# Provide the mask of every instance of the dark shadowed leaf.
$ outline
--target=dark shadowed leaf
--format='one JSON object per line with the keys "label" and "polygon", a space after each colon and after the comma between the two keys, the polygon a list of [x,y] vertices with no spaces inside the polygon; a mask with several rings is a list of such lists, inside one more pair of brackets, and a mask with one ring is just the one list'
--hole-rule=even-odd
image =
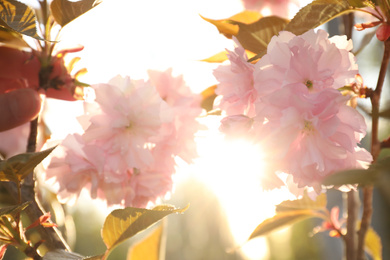
{"label": "dark shadowed leaf", "polygon": [[342,15],[353,10],[347,0],[316,0],[301,9],[290,22],[286,27],[285,30],[293,33],[296,35],[302,34],[311,29],[313,29],[333,19],[338,16]]}
{"label": "dark shadowed leaf", "polygon": [[[48,252],[44,255],[43,260],[81,260],[86,259],[82,256],[74,252],[70,252],[60,249],[56,249],[58,250],[50,251]],[[96,258],[99,259],[101,258]]]}
{"label": "dark shadowed leaf", "polygon": [[0,181],[10,181],[19,182],[25,178],[42,160],[48,156],[55,147],[53,147],[46,150],[40,152],[28,153],[19,154],[2,161],[0,161]]}
{"label": "dark shadowed leaf", "polygon": [[317,211],[311,210],[295,210],[293,211],[286,211],[278,213],[273,217],[265,220],[259,225],[257,227],[250,236],[249,240],[259,236],[267,235],[269,233],[278,229],[310,217],[322,217]]}
{"label": "dark shadowed leaf", "polygon": [[160,258],[160,254],[164,251],[159,249],[161,249],[161,245],[163,233],[164,224],[163,226],[163,221],[154,231],[141,241],[130,248],[128,252],[127,259],[128,260],[142,260],[146,259],[151,260],[159,260]]}
{"label": "dark shadowed leaf", "polygon": [[374,230],[371,226],[366,233],[365,242],[365,249],[367,253],[371,256],[373,260],[382,260],[382,245],[381,240],[379,236]]}
{"label": "dark shadowed leaf", "polygon": [[281,31],[283,30],[289,21],[289,20],[275,16],[271,16],[267,17],[264,17],[255,22],[250,24],[246,24],[238,22],[231,22],[239,26],[239,31],[236,36],[241,45],[247,50],[257,54],[263,53],[267,48],[268,44],[273,36],[277,35]]}
{"label": "dark shadowed leaf", "polygon": [[249,24],[254,22],[261,18],[261,14],[257,12],[246,10],[244,11],[226,19],[216,20],[206,18],[202,16],[201,17],[205,20],[216,26],[219,32],[229,39],[233,37],[231,36],[237,35],[239,28],[238,26],[231,23],[232,21],[239,22],[246,24]]}
{"label": "dark shadowed leaf", "polygon": [[39,39],[42,39],[37,35],[36,22],[36,17],[33,9],[25,4],[15,0],[2,0],[0,3],[0,26],[4,27],[8,29],[11,29],[19,33]]}
{"label": "dark shadowed leaf", "polygon": [[312,210],[326,210],[326,206],[327,202],[326,195],[325,193],[322,193],[315,198],[317,199],[313,201],[307,194],[306,191],[304,195],[301,199],[296,200],[292,200],[284,201],[278,205],[276,207],[276,212],[280,212],[296,210],[303,210],[307,209]]}
{"label": "dark shadowed leaf", "polygon": [[32,202],[28,201],[19,205],[11,206],[4,207],[0,208],[0,216],[5,215],[9,215],[13,216],[18,213],[25,209],[25,208]]}
{"label": "dark shadowed leaf", "polygon": [[59,25],[64,26],[75,19],[88,11],[102,2],[102,0],[81,0],[76,2],[67,0],[53,0],[50,6],[52,14],[55,20]]}
{"label": "dark shadowed leaf", "polygon": [[161,219],[166,216],[173,213],[182,213],[187,210],[188,206],[183,209],[177,209],[172,206],[168,205],[160,205],[150,210],[146,209],[128,207],[124,209],[115,210],[110,213],[105,220],[102,230],[102,236],[103,240],[107,247],[108,252],[116,246],[125,240],[133,236],[139,232],[147,228]]}

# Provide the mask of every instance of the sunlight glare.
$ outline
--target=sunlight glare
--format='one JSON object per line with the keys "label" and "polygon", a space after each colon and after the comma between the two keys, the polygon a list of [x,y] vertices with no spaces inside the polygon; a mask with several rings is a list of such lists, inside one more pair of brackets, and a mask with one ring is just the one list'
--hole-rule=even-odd
{"label": "sunlight glare", "polygon": [[[193,166],[193,170],[196,176],[202,180],[217,196],[225,212],[231,233],[234,238],[236,245],[231,246],[234,248],[242,246],[242,252],[250,259],[268,259],[268,253],[267,240],[263,237],[258,238],[245,244],[249,236],[262,221],[274,215],[274,206],[284,200],[291,199],[291,194],[286,190],[263,191],[261,187],[261,176],[264,166],[264,162],[262,159],[262,152],[259,147],[249,143],[246,139],[234,140],[226,140],[223,135],[218,129],[221,117],[209,117],[201,119],[203,124],[207,125],[208,129],[203,135],[201,132],[197,138],[199,157]],[[289,235],[288,231],[282,234]]]}

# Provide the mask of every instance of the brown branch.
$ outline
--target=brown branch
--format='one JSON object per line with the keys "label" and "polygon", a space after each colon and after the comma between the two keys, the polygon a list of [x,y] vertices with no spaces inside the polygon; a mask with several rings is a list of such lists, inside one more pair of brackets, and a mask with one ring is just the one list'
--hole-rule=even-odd
{"label": "brown branch", "polygon": [[347,232],[344,239],[346,247],[346,259],[349,260],[354,260],[356,259],[357,251],[357,236],[356,227],[358,212],[359,204],[359,200],[358,193],[353,190],[347,193],[347,207],[348,205],[347,212],[348,213],[346,226],[347,228]]}
{"label": "brown branch", "polygon": [[[373,157],[373,162],[377,161],[381,148],[381,143],[378,138],[379,126],[379,113],[380,99],[382,91],[384,81],[387,70],[390,57],[390,40],[384,41],[384,52],[381,66],[379,74],[376,88],[372,94],[370,98],[372,106],[372,121],[371,144],[371,153]],[[360,228],[358,232],[358,246],[357,259],[364,260],[365,258],[364,250],[365,238],[367,231],[370,226],[373,209],[372,206],[373,186],[368,186],[363,189],[363,211]]]}
{"label": "brown branch", "polygon": [[[22,184],[21,195],[22,201],[20,202],[30,201],[32,202],[24,211],[29,218],[31,222],[35,221],[37,219],[45,213],[43,209],[40,204],[35,191],[35,181],[34,174],[32,171],[24,180]],[[41,237],[41,239],[45,241],[45,245],[49,251],[57,249],[62,249],[70,251],[69,247],[65,241],[62,237],[59,231],[55,227],[51,227],[45,228],[41,226],[38,226],[37,229]],[[30,133],[27,146],[27,152],[35,152],[36,148],[36,144],[38,127],[38,117],[34,120],[30,122]]]}

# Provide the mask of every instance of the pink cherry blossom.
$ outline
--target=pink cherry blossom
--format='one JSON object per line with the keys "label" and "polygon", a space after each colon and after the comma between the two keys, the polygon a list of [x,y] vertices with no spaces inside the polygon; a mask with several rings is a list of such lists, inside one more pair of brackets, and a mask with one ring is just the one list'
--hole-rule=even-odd
{"label": "pink cherry blossom", "polygon": [[201,102],[201,96],[198,94],[194,94],[185,83],[182,76],[174,77],[172,75],[172,69],[169,69],[163,72],[157,71],[148,71],[150,81],[156,88],[161,97],[165,100],[172,110],[172,112],[174,119],[172,123],[164,124],[163,128],[169,137],[165,136],[163,141],[154,140],[161,146],[164,145],[166,150],[169,149],[174,154],[179,156],[188,163],[192,162],[193,158],[197,157],[196,146],[194,139],[194,134],[202,128],[201,124],[195,119],[201,114],[202,110],[200,106]]}
{"label": "pink cherry blossom", "polygon": [[[358,71],[355,59],[351,52],[352,43],[342,36],[335,36],[329,39],[327,33],[322,30],[316,31],[312,30],[298,36],[288,32],[280,32],[278,36],[274,36],[268,46],[267,53],[253,67],[252,74],[247,71],[246,75],[241,78],[237,76],[236,71],[224,70],[220,80],[223,92],[217,93],[221,95],[222,105],[230,96],[236,97],[238,86],[247,86],[248,79],[253,80],[252,96],[257,97],[251,100],[241,98],[247,107],[251,107],[253,112],[248,116],[244,110],[236,110],[234,116],[227,111],[228,117],[223,119],[221,130],[229,133],[230,126],[239,131],[244,130],[246,136],[256,140],[264,147],[267,159],[267,170],[273,183],[283,183],[277,181],[274,173],[283,172],[291,175],[297,191],[305,187],[312,187],[319,194],[322,189],[321,181],[327,176],[341,170],[357,168],[366,168],[372,160],[370,153],[357,145],[366,133],[366,125],[363,117],[353,108],[347,105],[350,97],[342,95],[338,89],[353,82]],[[229,106],[221,108],[228,110]]]}
{"label": "pink cherry blossom", "polygon": [[215,93],[220,96],[220,102],[216,105],[227,113],[227,115],[243,114],[249,116],[254,116],[254,107],[253,103],[255,100],[257,95],[253,85],[253,77],[254,65],[248,62],[247,63],[248,58],[243,47],[239,46],[233,51],[228,51],[229,64],[220,66],[214,71],[214,75],[219,82]]}
{"label": "pink cherry blossom", "polygon": [[347,40],[345,36],[335,36],[329,39],[327,31],[321,30],[315,31],[311,30],[299,36],[286,31],[280,32],[279,36],[274,36],[268,46],[266,55],[255,65],[256,69],[254,73],[254,86],[257,91],[259,97],[264,96],[275,90],[280,88],[285,85],[299,83],[305,85],[307,89],[313,92],[328,88],[333,88],[337,89],[353,82],[358,71],[358,67],[354,57],[350,51],[352,48],[352,42]]}
{"label": "pink cherry blossom", "polygon": [[92,86],[95,90],[96,94],[96,102],[100,105],[101,113],[94,115],[96,110],[91,111],[87,109],[86,114],[92,115],[89,119],[90,125],[85,131],[83,138],[88,143],[92,142],[102,147],[111,153],[120,152],[123,158],[129,166],[137,168],[142,168],[152,163],[153,159],[149,149],[146,146],[150,138],[159,134],[162,123],[171,121],[172,117],[171,112],[166,104],[161,98],[154,87],[149,83],[142,80],[135,81],[127,77],[123,78],[118,76],[111,80],[108,84],[99,84]]}
{"label": "pink cherry blossom", "polygon": [[293,180],[300,187],[311,186],[319,193],[321,189],[321,181],[328,175],[340,170],[358,168],[365,168],[372,160],[371,154],[357,145],[365,133],[366,126],[363,117],[354,109],[346,105],[349,98],[344,96],[339,92],[331,88],[314,93],[305,94],[297,90],[297,85],[289,85],[271,94],[268,99],[264,99],[266,109],[262,110],[264,116],[267,120],[259,129],[259,137],[267,151],[269,156],[277,165],[277,169],[293,175]]}
{"label": "pink cherry blossom", "polygon": [[[69,135],[54,152],[46,173],[45,179],[50,183],[57,193],[60,200],[64,202],[77,199],[83,189],[87,190],[93,199],[100,199],[106,202],[108,206],[116,205],[125,206],[145,207],[150,203],[156,203],[159,199],[167,196],[173,188],[172,176],[175,172],[175,156],[180,156],[189,163],[196,154],[194,135],[200,125],[194,119],[201,113],[199,96],[193,94],[184,83],[180,77],[174,79],[169,72],[152,72],[157,87],[153,86],[151,81],[132,80],[128,77],[117,76],[107,84],[100,84],[92,86],[95,91],[96,101],[85,101],[85,114],[79,120],[85,132],[81,134]],[[160,93],[164,93],[163,97],[167,102],[160,97]]]}

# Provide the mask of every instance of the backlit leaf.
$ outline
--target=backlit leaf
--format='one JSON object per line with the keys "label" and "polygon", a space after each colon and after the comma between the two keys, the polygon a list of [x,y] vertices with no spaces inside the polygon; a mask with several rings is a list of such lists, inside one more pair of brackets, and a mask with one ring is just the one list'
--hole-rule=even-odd
{"label": "backlit leaf", "polygon": [[53,147],[46,150],[39,152],[18,154],[5,160],[0,161],[0,181],[12,181],[17,182],[22,180],[32,172],[35,167],[45,158],[46,158],[55,147]]}
{"label": "backlit leaf", "polygon": [[261,14],[257,12],[246,10],[244,11],[226,19],[216,20],[206,18],[202,16],[201,17],[205,20],[216,26],[218,30],[221,34],[223,34],[228,38],[232,38],[232,36],[237,35],[239,28],[238,26],[231,23],[232,21],[239,22],[246,24],[249,24],[256,21],[261,18]]}
{"label": "backlit leaf", "polygon": [[53,0],[50,6],[51,11],[53,16],[55,20],[59,25],[64,26],[75,19],[88,11],[96,6],[102,2],[102,0],[81,0],[76,2],[67,0]]}
{"label": "backlit leaf", "polygon": [[347,0],[350,6],[356,7],[358,8],[365,7],[368,6],[364,3],[367,1],[363,0]]}
{"label": "backlit leaf", "polygon": [[301,9],[294,17],[286,27],[285,30],[293,33],[296,35],[302,34],[311,29],[313,29],[333,19],[338,16],[342,15],[353,10],[347,0],[316,0]]}
{"label": "backlit leaf", "polygon": [[386,177],[390,174],[390,157],[386,156],[379,159],[367,169],[355,169],[343,171],[338,172],[325,178],[323,182],[324,185],[335,185],[337,186],[347,184],[372,185],[373,184],[383,184],[380,182],[384,182],[388,181]]}
{"label": "backlit leaf", "polygon": [[215,92],[217,86],[215,85],[208,88],[201,92],[202,99],[201,106],[201,107],[207,111],[209,111],[213,110],[213,107],[214,101],[217,96]]}
{"label": "backlit leaf", "polygon": [[73,252],[69,252],[62,249],[58,249],[56,250],[47,252],[43,257],[43,260],[80,260],[85,259],[84,257],[78,254]]}
{"label": "backlit leaf", "polygon": [[283,202],[276,206],[276,212],[280,212],[296,210],[302,210],[306,209],[315,210],[326,210],[327,199],[325,193],[322,193],[316,197],[316,200],[314,201],[308,196],[306,191],[304,195],[301,199],[284,201]]}
{"label": "backlit leaf", "polygon": [[382,260],[382,245],[381,240],[378,234],[370,227],[367,232],[366,234],[365,241],[365,249],[367,253],[371,256],[373,260]]}
{"label": "backlit leaf", "polygon": [[227,51],[224,51],[220,52],[208,58],[201,60],[202,61],[212,63],[221,63],[227,60],[228,59],[227,55],[228,53]]}
{"label": "backlit leaf", "polygon": [[[212,63],[221,63],[227,60],[228,60],[228,55],[227,57],[228,52],[226,51],[222,51],[208,58],[201,60],[202,61]],[[246,54],[248,58],[249,59],[250,59],[255,56],[255,54],[247,50],[246,49]]]}
{"label": "backlit leaf", "polygon": [[260,224],[256,228],[250,236],[249,240],[254,238],[260,236],[266,235],[271,232],[286,226],[311,217],[322,217],[316,211],[310,210],[296,210],[292,211],[285,211],[278,213],[273,217],[265,220]]}
{"label": "backlit leaf", "polygon": [[127,259],[130,260],[142,260],[146,259],[151,260],[159,260],[160,258],[160,251],[163,232],[163,223],[161,223],[153,232],[141,241],[130,248],[128,252]]}
{"label": "backlit leaf", "polygon": [[8,29],[1,27],[0,28],[0,42],[6,46],[16,48],[26,48],[30,46],[24,41],[22,36],[20,34]]}
{"label": "backlit leaf", "polygon": [[238,40],[244,49],[248,50],[256,54],[263,53],[265,54],[268,44],[273,36],[277,35],[281,31],[283,30],[289,21],[289,20],[275,16],[267,16],[269,17],[264,17],[255,22],[250,24],[246,24],[238,22],[233,23],[239,26],[239,31],[236,36]]}
{"label": "backlit leaf", "polygon": [[139,232],[147,228],[164,217],[170,214],[175,213],[182,213],[187,210],[188,206],[183,209],[176,209],[172,206],[168,205],[160,205],[150,210],[146,209],[127,207],[127,208],[115,210],[110,213],[105,220],[102,230],[102,236],[103,240],[106,245],[108,250],[111,250],[120,243],[129,238],[133,236]]}
{"label": "backlit leaf", "polygon": [[4,27],[8,29],[11,29],[19,33],[39,39],[41,38],[37,35],[36,22],[36,17],[33,9],[25,4],[15,0],[2,0],[0,3],[0,26]]}
{"label": "backlit leaf", "polygon": [[25,209],[25,208],[32,202],[28,201],[19,205],[11,206],[4,207],[0,208],[0,216],[6,215],[10,215],[13,216],[18,213]]}
{"label": "backlit leaf", "polygon": [[379,175],[379,172],[373,169],[353,169],[351,170],[347,170],[338,172],[329,176],[324,179],[323,184],[326,185],[332,185],[339,186],[347,184],[351,184],[368,185],[374,184],[377,180]]}

